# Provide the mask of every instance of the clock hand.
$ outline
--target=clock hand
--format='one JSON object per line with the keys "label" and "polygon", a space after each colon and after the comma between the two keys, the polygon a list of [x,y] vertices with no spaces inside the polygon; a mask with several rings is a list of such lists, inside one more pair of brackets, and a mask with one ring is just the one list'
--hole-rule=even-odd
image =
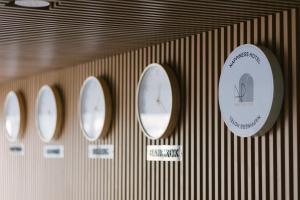
{"label": "clock hand", "polygon": [[167,111],[166,107],[162,104],[160,99],[161,95],[162,88],[160,82],[158,85],[158,96],[156,101],[166,113]]}
{"label": "clock hand", "polygon": [[165,112],[168,112],[165,106],[161,103],[160,99],[157,99],[157,102]]}
{"label": "clock hand", "polygon": [[160,96],[161,92],[161,84],[159,82],[158,87],[158,95],[157,99],[161,99],[160,98],[161,94]]}

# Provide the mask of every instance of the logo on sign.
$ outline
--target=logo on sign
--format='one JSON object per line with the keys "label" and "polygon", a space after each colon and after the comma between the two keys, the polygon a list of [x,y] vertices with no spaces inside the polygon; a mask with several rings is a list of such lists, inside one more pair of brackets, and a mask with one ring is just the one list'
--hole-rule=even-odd
{"label": "logo on sign", "polygon": [[253,103],[254,97],[254,86],[253,79],[251,75],[247,73],[244,73],[239,80],[239,83],[237,87],[235,84],[235,92],[236,90],[235,99],[237,100],[236,103],[239,104],[249,103]]}

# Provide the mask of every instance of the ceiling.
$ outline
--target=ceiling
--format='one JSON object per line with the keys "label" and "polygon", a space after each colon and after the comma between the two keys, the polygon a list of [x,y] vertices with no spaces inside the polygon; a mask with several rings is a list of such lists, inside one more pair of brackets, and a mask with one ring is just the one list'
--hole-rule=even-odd
{"label": "ceiling", "polygon": [[89,60],[164,41],[216,28],[260,16],[278,12],[300,6],[300,1],[268,0],[203,0],[199,1],[175,0],[156,1],[152,0],[134,1],[108,0],[61,0],[59,6],[49,10],[38,10],[4,6],[9,0],[0,0],[0,81],[22,77],[34,74],[42,71],[71,66]]}

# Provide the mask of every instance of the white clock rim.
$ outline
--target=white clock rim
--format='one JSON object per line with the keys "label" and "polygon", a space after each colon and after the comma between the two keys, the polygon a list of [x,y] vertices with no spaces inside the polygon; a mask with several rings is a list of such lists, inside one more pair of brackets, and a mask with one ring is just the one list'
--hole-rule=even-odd
{"label": "white clock rim", "polygon": [[[54,138],[58,137],[58,131],[61,125],[61,119],[60,119],[62,111],[61,110],[62,104],[61,99],[59,96],[59,95],[54,86],[47,85],[43,85],[40,89],[38,93],[37,99],[35,107],[35,122],[38,132],[38,134],[40,138],[43,142],[47,143],[51,142]],[[52,94],[54,96],[56,109],[56,115],[55,128],[49,139],[45,138],[41,132],[38,120],[38,108],[40,100],[40,98],[43,92],[47,90],[49,90]]]}
{"label": "white clock rim", "polygon": [[[273,82],[274,86],[273,97],[273,101],[270,107],[269,113],[267,118],[265,119],[265,123],[261,127],[256,133],[246,134],[244,135],[231,130],[226,121],[223,113],[222,112],[219,99],[218,102],[221,114],[222,119],[230,131],[235,135],[241,138],[256,137],[262,136],[267,134],[268,131],[273,127],[277,120],[280,114],[283,102],[284,90],[284,85],[283,76],[279,61],[275,55],[271,50],[264,46],[257,45],[251,44],[242,44],[234,49],[228,56],[226,59],[222,68],[222,70],[227,61],[231,55],[235,51],[241,48],[245,47],[249,47],[254,48],[260,51],[265,56],[269,63],[272,73]],[[221,70],[220,78],[219,80],[221,80],[222,72]],[[220,88],[220,81],[219,81],[218,88]],[[218,97],[220,95],[219,94],[220,90],[218,93]]]}
{"label": "white clock rim", "polygon": [[24,126],[25,115],[24,113],[25,111],[24,107],[23,100],[19,92],[11,90],[11,91],[8,92],[5,98],[3,114],[5,118],[7,118],[6,117],[5,113],[9,98],[9,97],[13,95],[14,96],[17,98],[18,106],[20,114],[20,122],[18,128],[18,133],[16,137],[11,137],[8,133],[6,126],[7,125],[4,125],[5,129],[5,135],[8,141],[11,142],[15,142],[19,139],[21,138],[22,133]]}
{"label": "white clock rim", "polygon": [[[106,83],[104,79],[100,78],[98,78],[95,76],[90,76],[86,78],[83,83],[80,90],[80,94],[78,106],[79,124],[84,136],[88,141],[92,142],[97,140],[100,138],[104,138],[107,134],[111,123],[112,113],[111,96],[109,90],[108,84]],[[96,82],[100,87],[102,90],[104,98],[105,109],[103,126],[102,128],[96,136],[96,137],[93,138],[88,136],[85,129],[83,128],[81,112],[81,106],[83,91],[86,85],[90,81],[96,81]]]}
{"label": "white clock rim", "polygon": [[[174,130],[176,126],[176,124],[179,118],[180,106],[180,97],[179,84],[174,71],[169,67],[167,65],[163,65],[158,63],[152,63],[147,65],[147,66],[143,71],[140,77],[137,88],[136,97],[136,113],[138,121],[143,132],[146,137],[152,140],[162,139],[163,138],[167,138]],[[154,137],[149,134],[144,127],[140,117],[139,106],[138,107],[140,88],[141,82],[143,79],[147,71],[153,67],[158,67],[162,69],[166,74],[169,80],[170,86],[171,84],[172,100],[172,104],[170,118],[169,122],[166,128],[164,133],[157,137]]]}

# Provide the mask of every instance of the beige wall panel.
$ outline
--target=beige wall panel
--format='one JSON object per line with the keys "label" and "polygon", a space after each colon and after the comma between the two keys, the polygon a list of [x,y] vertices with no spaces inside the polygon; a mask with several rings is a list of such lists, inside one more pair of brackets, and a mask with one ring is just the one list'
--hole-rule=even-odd
{"label": "beige wall panel", "polygon": [[[0,159],[0,199],[13,200],[58,200],[141,199],[229,199],[299,199],[299,82],[300,78],[299,69],[299,10],[295,9],[267,16],[175,40],[115,55],[68,68],[40,74],[17,80],[8,81],[0,85],[1,112],[5,96],[9,90],[21,90],[26,100],[27,120],[24,137],[19,141],[25,145],[25,156],[12,155],[8,150],[9,145],[4,134],[3,114],[1,114]],[[245,43],[262,44],[272,49],[279,59],[284,76],[285,94],[283,109],[278,121],[266,136],[252,138],[239,138],[230,132],[222,120],[218,105],[218,82],[223,63],[230,52],[239,45]],[[180,85],[182,106],[178,125],[170,138],[154,141],[148,140],[143,134],[136,119],[135,98],[138,81],[143,70],[151,61],[170,65],[176,72]],[[107,80],[110,86],[113,99],[113,117],[112,126],[107,137],[92,143],[85,139],[80,129],[78,118],[78,102],[81,83],[90,75],[102,76]],[[63,159],[44,159],[42,152],[45,144],[39,139],[35,125],[34,107],[37,93],[42,84],[54,84],[59,88],[64,103],[64,120],[61,137],[50,143],[64,145],[65,155]],[[147,144],[157,144],[182,145],[184,153],[183,162],[146,162],[146,148]],[[88,159],[87,150],[89,144],[114,144],[114,160]]]}

